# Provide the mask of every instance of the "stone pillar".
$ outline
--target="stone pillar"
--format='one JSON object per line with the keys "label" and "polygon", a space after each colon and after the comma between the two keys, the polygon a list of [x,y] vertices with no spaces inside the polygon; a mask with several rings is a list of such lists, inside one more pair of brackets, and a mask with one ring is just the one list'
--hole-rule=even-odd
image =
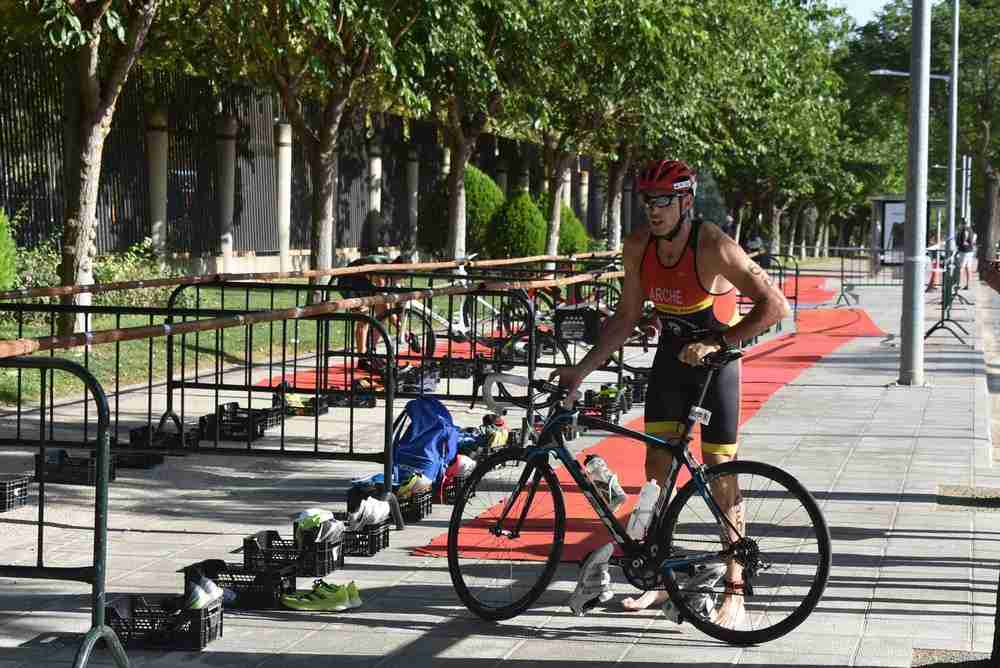
{"label": "stone pillar", "polygon": [[571,197],[572,193],[572,169],[568,166],[563,172],[562,179],[563,183],[562,196],[563,203],[568,207],[572,207],[572,201]]}
{"label": "stone pillar", "polygon": [[506,198],[508,192],[508,162],[506,152],[500,147],[503,140],[498,138],[496,142],[495,155],[495,161],[496,167],[495,172],[496,176],[495,181]]}
{"label": "stone pillar", "polygon": [[589,198],[590,194],[589,189],[589,171],[581,169],[579,173],[579,191],[580,213],[580,218],[586,229],[590,230],[589,217]]}
{"label": "stone pillar", "polygon": [[292,180],[292,126],[287,123],[275,123],[275,146],[277,183],[276,220],[277,224],[280,272],[289,272],[293,270],[290,253],[291,188]]}
{"label": "stone pillar", "polygon": [[237,121],[235,117],[225,116],[219,120],[217,135],[218,165],[217,182],[219,237],[220,249],[223,260],[223,273],[233,272],[233,256],[234,238],[233,229],[235,205],[236,138],[237,134]]}
{"label": "stone pillar", "polygon": [[154,251],[161,260],[165,257],[167,242],[167,189],[169,134],[167,115],[165,111],[159,109],[152,112],[148,120],[146,135],[149,178],[149,206],[151,226],[151,237]]}
{"label": "stone pillar", "polygon": [[518,146],[517,173],[517,177],[515,181],[514,188],[515,192],[530,191],[531,179],[530,167],[531,163],[531,153],[529,147],[523,142]]}
{"label": "stone pillar", "polygon": [[407,203],[408,218],[410,233],[409,249],[415,262],[417,260],[418,246],[418,229],[419,221],[418,217],[419,205],[419,149],[415,146],[411,146],[407,152],[406,175]]}
{"label": "stone pillar", "polygon": [[368,145],[368,211],[374,211],[381,212],[382,176],[382,167],[381,146],[377,139],[372,139]]}

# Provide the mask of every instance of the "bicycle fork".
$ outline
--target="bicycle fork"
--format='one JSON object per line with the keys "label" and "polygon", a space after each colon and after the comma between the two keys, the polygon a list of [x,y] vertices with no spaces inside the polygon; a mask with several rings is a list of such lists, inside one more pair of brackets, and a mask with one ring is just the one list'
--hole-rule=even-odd
{"label": "bicycle fork", "polygon": [[[490,528],[490,533],[497,537],[505,537],[509,539],[518,539],[542,476],[541,468],[529,463],[522,472],[517,485],[507,500],[501,513],[493,527]],[[502,526],[517,499],[525,488],[529,476],[533,476],[528,495],[519,517],[513,529],[505,531]]]}

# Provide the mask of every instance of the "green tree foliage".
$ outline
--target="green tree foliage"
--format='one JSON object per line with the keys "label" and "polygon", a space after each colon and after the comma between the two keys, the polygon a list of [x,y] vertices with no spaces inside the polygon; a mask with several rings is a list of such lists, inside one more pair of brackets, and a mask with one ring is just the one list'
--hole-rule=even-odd
{"label": "green tree foliage", "polygon": [[[1000,108],[997,93],[1000,88],[1000,32],[997,28],[997,18],[1000,14],[1000,0],[975,0],[960,4],[959,102],[959,153],[973,156],[973,215],[982,248],[990,247],[1000,236],[1000,159]],[[911,28],[911,2],[892,0],[877,16],[875,20],[859,29],[857,38],[852,45],[852,57],[859,65],[908,71],[910,62]],[[932,163],[946,164],[948,152],[948,87],[943,81],[931,80],[930,155]],[[934,5],[932,17],[932,72],[946,73],[951,70],[952,3],[945,2]],[[884,106],[893,117],[906,123],[910,85],[907,78],[880,78],[870,84],[885,99]],[[933,169],[928,173],[931,193],[944,194],[946,185],[947,171]]]}
{"label": "green tree foliage", "polygon": [[484,247],[490,256],[496,258],[531,256],[543,254],[545,247],[546,221],[528,193],[524,192],[510,198],[490,221]]}
{"label": "green tree foliage", "polygon": [[480,136],[489,127],[511,115],[509,102],[514,92],[532,86],[527,73],[529,64],[546,56],[534,36],[536,24],[530,20],[530,0],[451,0],[434,6],[434,19],[418,26],[422,33],[422,42],[427,45],[423,66],[417,76],[421,90],[429,101],[434,119],[440,123],[451,160],[447,201],[448,225],[447,254],[452,257],[465,256],[468,236],[465,231],[465,166],[473,154]]}
{"label": "green tree foliage", "polygon": [[342,119],[349,106],[362,106],[371,112],[382,111],[395,101],[417,111],[424,108],[423,98],[415,92],[411,75],[422,67],[424,47],[412,40],[414,24],[431,18],[426,12],[430,4],[421,0],[219,0],[205,19],[191,28],[202,31],[190,50],[196,54],[209,43],[217,56],[210,64],[220,76],[253,81],[276,90],[295,133],[296,141],[302,142],[310,169],[311,193],[311,263],[314,268],[325,269],[332,266],[336,217],[335,195],[338,181],[338,144]]}
{"label": "green tree foliage", "polygon": [[[504,203],[504,195],[493,179],[470,163],[465,169],[464,185],[465,189],[465,230],[466,234],[465,247],[474,251],[484,248],[487,226]],[[421,199],[419,213],[418,244],[421,249],[434,255],[446,255],[449,229],[443,213],[447,210],[449,199],[449,179],[441,178],[435,184],[429,196]]]}

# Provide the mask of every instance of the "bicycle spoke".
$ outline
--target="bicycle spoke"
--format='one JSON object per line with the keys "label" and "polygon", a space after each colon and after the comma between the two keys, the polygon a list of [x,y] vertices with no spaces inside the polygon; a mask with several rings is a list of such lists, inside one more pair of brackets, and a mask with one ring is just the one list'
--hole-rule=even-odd
{"label": "bicycle spoke", "polygon": [[[815,605],[824,588],[829,566],[829,537],[824,525],[815,526],[809,508],[816,505],[794,480],[772,467],[750,462],[735,462],[708,469],[708,490],[738,489],[742,505],[743,537],[733,547],[734,558],[727,560],[725,568],[703,566],[689,577],[677,571],[668,577],[668,590],[673,589],[684,603],[692,622],[706,633],[733,642],[757,642],[782,635],[802,621]],[[723,535],[733,536],[727,524],[723,525],[713,516],[706,517],[706,501],[698,500],[695,488],[685,488],[669,511],[666,528],[672,532],[672,545],[683,554],[704,554],[720,551]],[[752,592],[736,587],[727,589],[726,580],[751,584]]]}

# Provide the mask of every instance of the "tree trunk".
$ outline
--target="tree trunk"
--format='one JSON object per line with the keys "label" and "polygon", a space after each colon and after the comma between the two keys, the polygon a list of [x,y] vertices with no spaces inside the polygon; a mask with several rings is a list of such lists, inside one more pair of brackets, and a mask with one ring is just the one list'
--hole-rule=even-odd
{"label": "tree trunk", "polygon": [[[92,37],[68,58],[67,82],[64,89],[65,129],[65,176],[66,208],[59,273],[61,285],[88,285],[93,283],[93,263],[96,256],[96,215],[104,142],[108,134],[119,95],[140,52],[161,0],[148,0],[130,10],[124,44],[114,49],[114,55],[108,66],[106,79],[101,81],[100,49],[104,11],[94,12],[87,7],[84,26]],[[59,316],[57,328],[60,336],[84,329],[86,319],[81,315],[67,313]],[[62,304],[90,304],[90,294],[62,297]]]}
{"label": "tree trunk", "polygon": [[448,190],[449,194],[448,209],[449,233],[448,240],[448,249],[449,257],[457,260],[464,259],[467,254],[466,243],[467,235],[465,177],[466,166],[471,157],[478,137],[478,132],[471,137],[462,136],[460,128],[457,132],[453,128],[450,141],[451,156],[450,169],[448,177]]}
{"label": "tree trunk", "polygon": [[981,245],[983,257],[990,262],[995,256],[997,243],[1000,238],[1000,170],[988,164],[985,171],[985,193],[982,219],[986,233],[985,237],[981,236],[982,241]]}
{"label": "tree trunk", "polygon": [[818,211],[815,205],[811,202],[803,205],[800,210],[799,221],[799,259],[804,259],[807,257],[808,247],[811,241],[815,246],[815,240],[818,218]]}
{"label": "tree trunk", "polygon": [[795,247],[798,227],[801,221],[800,210],[799,210],[786,217],[788,233],[788,248],[787,253],[790,257],[795,255]]}
{"label": "tree trunk", "polygon": [[627,148],[619,153],[619,159],[609,164],[607,194],[605,201],[605,212],[603,216],[607,224],[607,249],[617,251],[621,249],[622,243],[621,209],[624,180],[631,164],[631,150]]}
{"label": "tree trunk", "polygon": [[571,164],[573,157],[571,153],[558,149],[554,149],[551,163],[548,167],[547,175],[548,183],[548,194],[550,198],[550,206],[545,251],[546,255],[558,255],[558,250],[561,221],[562,195],[564,187],[563,173]]}
{"label": "tree trunk", "polygon": [[737,244],[739,244],[741,238],[744,216],[747,207],[741,205],[733,209],[731,215],[734,222],[734,230],[733,237]]}
{"label": "tree trunk", "polygon": [[773,254],[780,254],[780,243],[781,239],[780,226],[781,218],[786,208],[780,207],[772,202],[768,207],[770,219],[768,223],[771,237],[770,242],[770,252]]}
{"label": "tree trunk", "polygon": [[[93,265],[96,256],[97,206],[103,149],[106,129],[102,123],[96,124],[88,121],[86,114],[78,130],[79,146],[70,179],[71,188],[67,192],[67,205],[63,236],[60,276],[62,285],[89,285],[94,282]],[[60,335],[84,330],[85,320],[83,314],[64,314],[60,318],[59,325]],[[89,294],[66,300],[72,303],[85,305],[90,303]]]}
{"label": "tree trunk", "polygon": [[[312,187],[311,194],[311,230],[310,251],[311,270],[330,270],[333,266],[334,233],[336,222],[336,208],[335,203],[338,180],[338,155],[334,142],[333,146],[328,145],[324,146],[314,144],[309,152]],[[311,279],[313,284],[324,284],[328,282],[327,276]]]}
{"label": "tree trunk", "polygon": [[[316,270],[330,270],[333,264],[337,215],[336,200],[339,178],[339,156],[337,148],[339,137],[339,128],[349,95],[349,90],[329,91],[315,129],[304,115],[299,97],[300,91],[289,86],[278,84],[279,91],[285,111],[303,145],[309,167],[311,228],[310,241],[310,268]],[[310,279],[311,284],[326,284],[329,277],[315,277]],[[317,299],[321,296],[318,292],[311,296]]]}
{"label": "tree trunk", "polygon": [[976,160],[980,163],[980,171],[984,177],[983,200],[977,211],[975,227],[979,242],[979,262],[988,261],[994,256],[997,237],[994,230],[996,202],[996,191],[991,191],[990,182],[996,179],[996,172],[989,160],[991,145],[991,122],[983,122],[983,132]]}

